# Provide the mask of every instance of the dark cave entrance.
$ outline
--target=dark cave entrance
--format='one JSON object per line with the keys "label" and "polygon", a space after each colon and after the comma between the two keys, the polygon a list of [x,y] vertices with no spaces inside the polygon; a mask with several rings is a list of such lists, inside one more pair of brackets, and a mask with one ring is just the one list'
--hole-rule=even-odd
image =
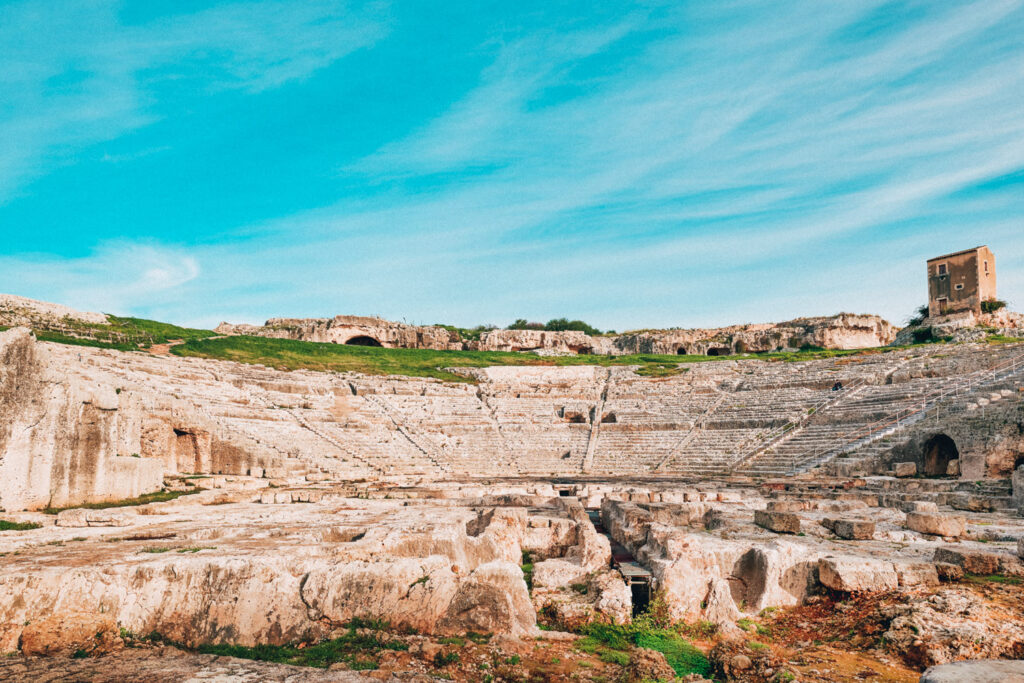
{"label": "dark cave entrance", "polygon": [[345,342],[345,345],[372,347],[382,348],[382,344],[377,340],[369,336],[362,335],[351,338]]}
{"label": "dark cave entrance", "polygon": [[942,477],[947,476],[948,466],[951,461],[959,458],[959,452],[953,439],[944,434],[937,434],[929,439],[924,446],[924,460],[923,475],[930,477]]}

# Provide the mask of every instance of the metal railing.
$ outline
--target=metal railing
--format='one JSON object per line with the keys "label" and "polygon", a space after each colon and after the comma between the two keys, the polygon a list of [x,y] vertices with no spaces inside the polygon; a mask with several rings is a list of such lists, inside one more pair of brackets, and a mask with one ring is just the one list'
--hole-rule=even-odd
{"label": "metal railing", "polygon": [[1007,379],[1024,369],[1024,353],[989,368],[973,373],[949,387],[924,395],[909,405],[864,426],[842,444],[826,449],[816,449],[798,456],[792,456],[785,461],[787,469],[805,471],[824,464],[836,456],[867,445],[898,430],[925,419],[931,409],[938,408],[938,404],[950,398],[956,399],[974,392],[984,387]]}
{"label": "metal railing", "polygon": [[759,443],[752,448],[744,452],[722,467],[726,472],[734,470],[805,427],[810,420],[820,412],[849,397],[862,388],[868,385],[867,378],[861,378],[848,385],[844,385],[841,390],[831,392],[830,396],[806,408],[804,414],[800,419],[790,422],[763,436]]}

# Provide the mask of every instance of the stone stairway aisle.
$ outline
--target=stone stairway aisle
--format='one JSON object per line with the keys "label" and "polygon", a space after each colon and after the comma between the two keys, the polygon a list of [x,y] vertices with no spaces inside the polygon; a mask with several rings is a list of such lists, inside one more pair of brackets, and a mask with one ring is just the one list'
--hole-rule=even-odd
{"label": "stone stairway aisle", "polygon": [[793,458],[785,465],[760,473],[769,476],[804,472],[825,466],[844,455],[861,462],[878,455],[888,449],[879,449],[883,440],[893,440],[924,420],[940,415],[949,415],[976,410],[996,401],[1007,399],[1021,399],[1009,386],[1024,377],[1024,355],[1019,355],[992,368],[974,373],[962,378],[943,390],[919,399],[866,427],[854,437],[825,450],[814,450]]}
{"label": "stone stairway aisle", "polygon": [[654,468],[656,472],[666,470],[673,459],[681,451],[703,432],[704,427],[708,420],[727,398],[728,394],[722,393],[715,400],[695,421],[693,426],[687,434],[675,444],[669,452]]}
{"label": "stone stairway aisle", "polygon": [[441,473],[452,473],[452,468],[447,458],[443,453],[428,437],[415,433],[409,424],[408,420],[403,419],[397,410],[376,394],[366,394],[364,397],[370,405],[375,406],[415,448],[423,454]]}
{"label": "stone stairway aisle", "polygon": [[591,430],[585,456],[582,463],[581,470],[584,473],[589,472],[592,468],[605,407],[612,382],[612,370],[608,369],[601,393],[595,407],[591,422]]}
{"label": "stone stairway aisle", "polygon": [[[347,456],[352,461],[360,467],[377,474],[384,475],[389,474],[384,468],[364,458],[353,450],[330,435],[317,428],[301,414],[298,409],[292,408],[287,411],[297,422],[301,426],[317,437],[333,446]],[[348,460],[342,459],[343,464]]]}

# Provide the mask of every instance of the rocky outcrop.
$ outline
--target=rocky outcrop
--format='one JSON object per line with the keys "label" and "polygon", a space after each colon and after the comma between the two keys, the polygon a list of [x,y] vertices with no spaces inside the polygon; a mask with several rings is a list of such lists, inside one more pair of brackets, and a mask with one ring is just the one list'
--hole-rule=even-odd
{"label": "rocky outcrop", "polygon": [[169,647],[152,648],[132,648],[98,657],[62,658],[36,658],[8,657],[0,658],[0,681],[32,681],[36,683],[63,683],[69,681],[88,681],[92,683],[123,683],[127,681],[144,681],[148,683],[179,683],[187,681],[255,682],[266,683],[372,683],[380,680],[355,671],[322,669],[212,655],[193,654]]}
{"label": "rocky outcrop", "polygon": [[[36,566],[32,572],[9,572],[0,577],[0,652],[13,651],[31,626],[53,615],[76,615],[76,624],[110,623],[138,633],[158,633],[170,640],[192,646],[203,643],[278,644],[322,638],[331,630],[356,618],[388,620],[393,627],[437,634],[487,633],[528,634],[535,630],[535,615],[518,562],[526,517],[522,509],[484,512],[480,528],[446,522],[407,532],[395,525],[370,530],[357,541],[323,542],[332,552],[292,554],[278,552],[277,546],[236,548],[232,553],[130,555],[59,566]],[[72,629],[55,642],[76,642],[78,630]]]}
{"label": "rocky outcrop", "polygon": [[140,457],[139,449],[125,450],[138,426],[140,415],[130,396],[119,393],[114,387],[81,382],[64,367],[51,366],[48,353],[25,328],[16,328],[0,334],[0,460],[0,508],[7,510],[33,509],[48,506],[63,507],[85,503],[134,497],[161,488],[164,468],[159,460]]}
{"label": "rocky outcrop", "polygon": [[297,319],[293,318],[275,318],[267,320],[264,326],[221,324],[214,330],[219,334],[258,336],[326,343],[380,346],[387,348],[404,348],[450,350],[463,350],[465,345],[458,333],[436,326],[415,326],[374,317],[354,316],[336,316],[332,318]]}
{"label": "rocky outcrop", "polygon": [[930,667],[921,676],[920,683],[962,683],[966,681],[973,683],[1024,683],[1024,661],[1018,660],[999,660],[992,659],[976,661],[962,661]]}
{"label": "rocky outcrop", "polygon": [[594,336],[578,331],[510,330],[495,329],[483,333],[479,341],[464,339],[456,332],[437,326],[415,326],[371,317],[349,316],[309,319],[276,318],[268,320],[263,326],[222,324],[215,329],[219,334],[260,336],[329,343],[370,345],[397,348],[534,352],[543,355],[595,354],[600,355],[625,355],[647,353],[678,355],[722,355],[817,347],[836,349],[870,348],[889,345],[895,337],[897,329],[879,316],[840,314],[828,317],[804,318],[777,324],[755,324],[706,329],[651,330],[613,335]]}
{"label": "rocky outcrop", "polygon": [[0,325],[9,327],[37,325],[47,327],[60,325],[69,321],[97,325],[109,324],[108,316],[100,313],[82,312],[60,304],[39,301],[12,295],[0,294]]}

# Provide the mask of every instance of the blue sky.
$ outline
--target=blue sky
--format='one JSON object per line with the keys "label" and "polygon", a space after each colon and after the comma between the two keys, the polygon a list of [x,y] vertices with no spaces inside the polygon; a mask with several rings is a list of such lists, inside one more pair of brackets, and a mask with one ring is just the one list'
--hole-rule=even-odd
{"label": "blue sky", "polygon": [[505,324],[515,318],[575,317],[607,329],[757,322],[844,311],[877,312],[899,323],[925,299],[924,260],[934,255],[986,243],[996,252],[1001,296],[1024,308],[1024,0],[909,2],[734,1],[611,3],[532,2],[205,2],[194,0],[0,2],[0,291],[96,310],[201,325],[292,315],[372,314],[417,323]]}

